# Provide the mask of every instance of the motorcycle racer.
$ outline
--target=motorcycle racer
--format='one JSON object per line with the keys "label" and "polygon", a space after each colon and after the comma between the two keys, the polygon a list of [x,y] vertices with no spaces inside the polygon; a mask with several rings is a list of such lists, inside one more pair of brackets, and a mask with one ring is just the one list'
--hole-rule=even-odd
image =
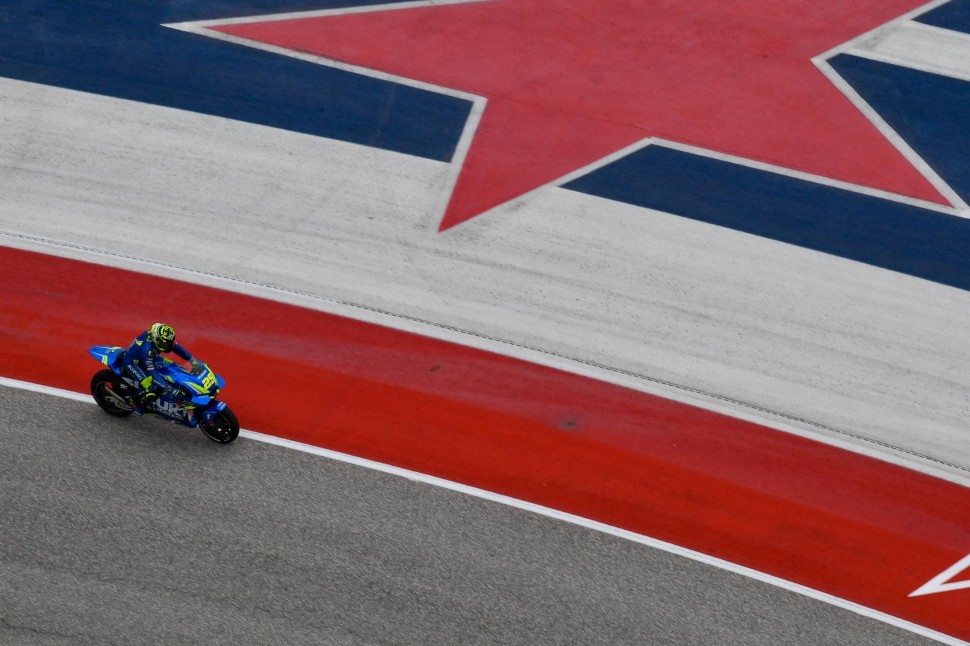
{"label": "motorcycle racer", "polygon": [[138,415],[144,410],[150,411],[159,394],[170,394],[171,389],[164,380],[155,379],[156,366],[155,361],[160,353],[174,352],[178,356],[194,365],[196,361],[186,349],[175,341],[175,332],[172,326],[158,322],[137,336],[124,354],[124,372],[133,378],[139,388],[135,411]]}

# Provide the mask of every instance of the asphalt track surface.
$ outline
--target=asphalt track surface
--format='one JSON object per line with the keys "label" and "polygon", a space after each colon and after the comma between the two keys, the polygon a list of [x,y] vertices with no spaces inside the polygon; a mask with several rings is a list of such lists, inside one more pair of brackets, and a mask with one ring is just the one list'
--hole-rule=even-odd
{"label": "asphalt track surface", "polygon": [[114,419],[88,404],[0,386],[0,555],[0,644],[166,643],[299,644],[913,644],[932,642],[849,611],[664,552],[509,507],[383,473],[245,439],[225,448],[180,427],[144,419]]}

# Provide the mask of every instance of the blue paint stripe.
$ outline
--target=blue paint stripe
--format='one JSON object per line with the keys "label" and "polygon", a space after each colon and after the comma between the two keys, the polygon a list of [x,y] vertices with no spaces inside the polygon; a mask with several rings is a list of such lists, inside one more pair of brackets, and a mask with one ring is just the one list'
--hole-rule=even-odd
{"label": "blue paint stripe", "polygon": [[349,2],[253,0],[243,3],[201,1],[101,0],[16,0],[0,6],[0,76],[181,109],[377,147],[442,161],[450,161],[471,108],[469,101],[408,87],[163,27],[162,23],[283,11],[327,8]]}
{"label": "blue paint stripe", "polygon": [[952,1],[936,9],[921,15],[915,20],[926,24],[963,32],[970,33],[970,0],[952,0]]}
{"label": "blue paint stripe", "polygon": [[568,189],[657,210],[841,257],[970,291],[970,220],[864,195],[653,145],[565,185]]}
{"label": "blue paint stripe", "polygon": [[970,166],[967,162],[970,138],[970,82],[847,55],[840,55],[829,60],[830,64],[923,159],[965,200],[970,199]]}

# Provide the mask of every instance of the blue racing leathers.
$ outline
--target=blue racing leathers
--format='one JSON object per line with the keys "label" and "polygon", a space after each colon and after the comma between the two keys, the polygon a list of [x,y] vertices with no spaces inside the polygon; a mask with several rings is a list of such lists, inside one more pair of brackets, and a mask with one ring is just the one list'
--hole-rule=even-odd
{"label": "blue racing leathers", "polygon": [[[140,388],[140,392],[144,393],[156,391],[169,391],[169,385],[162,380],[155,381],[156,359],[161,352],[148,340],[148,331],[145,331],[136,338],[126,351],[124,357],[124,367],[126,372],[134,378]],[[177,343],[173,343],[172,352],[187,361],[192,361],[193,357],[186,349]]]}

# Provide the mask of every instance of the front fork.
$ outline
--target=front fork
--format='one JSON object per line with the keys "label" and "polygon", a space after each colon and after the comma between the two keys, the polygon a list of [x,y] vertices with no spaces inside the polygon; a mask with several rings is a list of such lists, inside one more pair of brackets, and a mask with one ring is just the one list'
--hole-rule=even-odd
{"label": "front fork", "polygon": [[199,413],[191,416],[190,423],[193,428],[201,422],[207,426],[213,426],[215,418],[218,413],[225,409],[227,405],[221,401],[213,400]]}

